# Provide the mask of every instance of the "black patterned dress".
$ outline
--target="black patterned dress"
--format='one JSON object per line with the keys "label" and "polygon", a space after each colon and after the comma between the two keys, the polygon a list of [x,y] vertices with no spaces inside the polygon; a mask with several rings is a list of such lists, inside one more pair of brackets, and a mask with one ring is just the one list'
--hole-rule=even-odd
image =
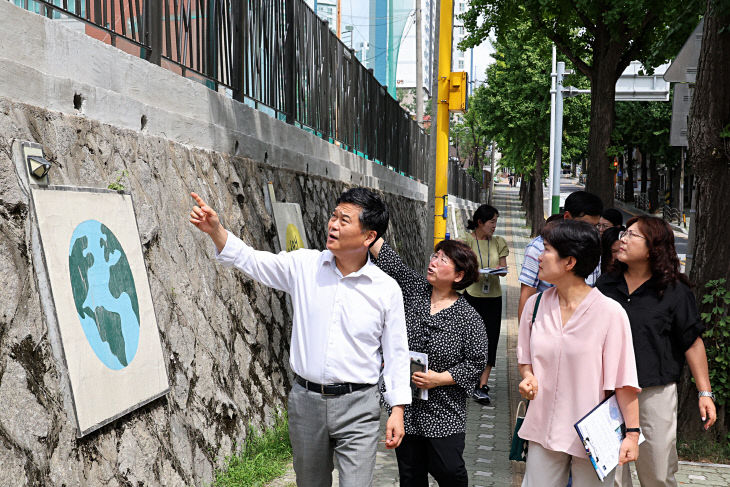
{"label": "black patterned dress", "polygon": [[412,405],[405,405],[404,424],[406,434],[437,438],[465,432],[466,410],[466,401],[485,367],[487,358],[487,338],[481,317],[462,296],[450,306],[433,315],[430,312],[432,287],[425,278],[405,265],[397,254],[388,244],[384,243],[375,264],[397,281],[403,293],[409,350],[428,354],[429,369],[438,372],[449,371],[455,381],[454,385],[436,387],[428,390],[428,400],[413,399]]}

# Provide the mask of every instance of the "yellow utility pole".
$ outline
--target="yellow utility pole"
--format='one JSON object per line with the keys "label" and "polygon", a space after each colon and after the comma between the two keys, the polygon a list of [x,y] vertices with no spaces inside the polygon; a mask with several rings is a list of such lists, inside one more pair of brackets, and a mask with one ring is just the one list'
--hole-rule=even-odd
{"label": "yellow utility pole", "polygon": [[449,136],[449,100],[451,65],[452,43],[453,0],[440,0],[440,8],[438,66],[438,92],[436,126],[436,152],[434,189],[435,195],[434,246],[445,238],[447,222],[448,194],[448,158]]}

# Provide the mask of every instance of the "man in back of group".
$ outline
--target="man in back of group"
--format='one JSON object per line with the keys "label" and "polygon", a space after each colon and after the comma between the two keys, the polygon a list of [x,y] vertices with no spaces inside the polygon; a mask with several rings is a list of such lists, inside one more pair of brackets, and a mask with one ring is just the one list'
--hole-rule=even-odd
{"label": "man in back of group", "polygon": [[350,487],[368,486],[372,484],[380,416],[379,392],[376,386],[381,373],[386,387],[384,398],[393,408],[386,427],[386,448],[396,448],[404,437],[403,406],[411,402],[410,367],[402,294],[398,284],[370,261],[368,248],[387,228],[389,217],[387,207],[375,193],[364,188],[352,188],[341,195],[328,223],[325,251],[305,249],[277,254],[255,250],[223,228],[216,213],[196,193],[190,193],[196,203],[190,214],[190,222],[211,237],[215,245],[217,260],[227,266],[234,266],[260,283],[291,294],[293,307],[293,320],[289,363],[296,379],[288,397],[288,417],[297,485],[316,487],[332,485],[333,453],[337,458],[340,485]]}
{"label": "man in back of group", "polygon": [[[538,279],[539,265],[538,259],[544,250],[543,236],[538,235],[525,248],[523,264],[521,272],[518,279],[521,284],[518,312],[518,317],[522,315],[522,311],[528,298],[534,294],[547,289],[553,285]],[[564,207],[563,219],[573,219],[587,222],[594,226],[598,225],[603,209],[603,204],[599,197],[586,191],[577,191],[570,194],[565,200]],[[600,263],[586,279],[586,283],[593,287],[600,274]]]}

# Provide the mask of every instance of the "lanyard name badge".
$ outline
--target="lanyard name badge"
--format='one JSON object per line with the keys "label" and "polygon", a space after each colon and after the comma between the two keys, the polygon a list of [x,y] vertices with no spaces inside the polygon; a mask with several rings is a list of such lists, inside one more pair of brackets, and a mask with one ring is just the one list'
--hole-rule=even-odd
{"label": "lanyard name badge", "polygon": [[[490,275],[487,273],[482,281],[482,290],[481,290],[483,294],[489,294],[490,286]],[[484,269],[481,253],[479,241],[477,238],[477,247],[479,255],[480,263],[480,267]],[[488,246],[487,251],[487,256],[488,260],[487,267],[488,269],[490,266],[490,261],[489,246],[491,242],[491,239],[488,239],[487,242]]]}

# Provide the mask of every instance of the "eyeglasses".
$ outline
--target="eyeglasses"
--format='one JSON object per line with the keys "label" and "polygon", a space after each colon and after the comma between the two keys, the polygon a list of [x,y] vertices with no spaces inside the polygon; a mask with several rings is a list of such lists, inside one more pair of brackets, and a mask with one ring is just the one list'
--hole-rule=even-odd
{"label": "eyeglasses", "polygon": [[600,231],[603,230],[605,230],[614,226],[615,225],[610,224],[600,223],[595,225],[595,228]]}
{"label": "eyeglasses", "polygon": [[432,261],[436,260],[438,265],[449,265],[451,262],[449,258],[446,255],[442,254],[440,255],[436,253],[432,253],[428,261]]}
{"label": "eyeglasses", "polygon": [[643,236],[633,232],[634,231],[628,230],[627,231],[623,231],[619,233],[619,239],[623,240],[625,236],[628,239],[626,240],[636,237],[644,239],[646,239],[647,238]]}

